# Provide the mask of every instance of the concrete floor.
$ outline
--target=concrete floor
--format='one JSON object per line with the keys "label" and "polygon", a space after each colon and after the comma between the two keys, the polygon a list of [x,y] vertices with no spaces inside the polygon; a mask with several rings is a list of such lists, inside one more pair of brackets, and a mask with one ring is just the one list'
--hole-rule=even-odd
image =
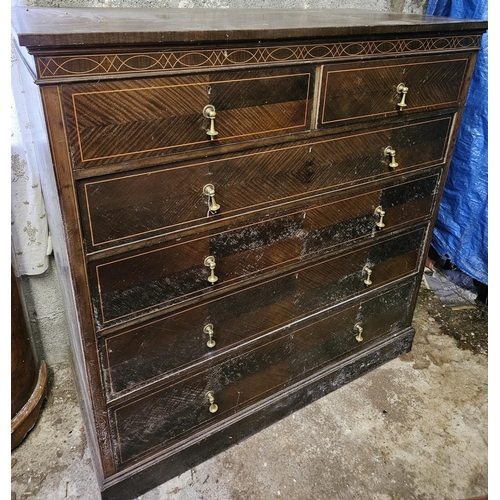
{"label": "concrete floor", "polygon": [[[327,396],[206,462],[140,497],[144,500],[265,500],[276,498],[295,500],[409,500],[463,500],[488,495],[488,398],[487,315],[479,310],[454,311],[443,307],[431,291],[421,288],[414,321],[417,332],[412,352],[387,364]],[[11,500],[34,498],[48,500],[71,499],[95,500],[99,498],[69,366],[65,362],[50,366],[52,376],[49,395],[37,424],[20,446],[11,453]]]}

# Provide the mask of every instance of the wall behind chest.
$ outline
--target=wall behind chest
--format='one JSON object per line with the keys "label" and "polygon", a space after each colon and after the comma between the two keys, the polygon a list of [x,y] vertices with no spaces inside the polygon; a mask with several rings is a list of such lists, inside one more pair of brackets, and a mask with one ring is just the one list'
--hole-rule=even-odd
{"label": "wall behind chest", "polygon": [[60,0],[12,0],[12,5],[44,7],[112,7],[189,8],[274,8],[301,9],[326,8],[334,9],[339,8],[357,8],[382,11],[387,11],[424,14],[429,0],[263,0],[252,2],[245,0],[191,0]]}

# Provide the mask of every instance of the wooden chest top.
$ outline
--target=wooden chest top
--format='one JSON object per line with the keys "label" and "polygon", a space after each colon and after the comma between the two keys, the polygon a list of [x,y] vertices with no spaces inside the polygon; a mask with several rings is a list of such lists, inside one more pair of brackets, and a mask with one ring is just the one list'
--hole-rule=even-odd
{"label": "wooden chest top", "polygon": [[[13,26],[17,34],[20,45],[32,47],[78,46],[85,45],[129,45],[171,43],[191,43],[225,41],[241,41],[256,40],[263,42],[271,40],[312,39],[335,36],[344,38],[359,35],[382,35],[402,33],[422,34],[432,32],[450,32],[460,30],[465,20],[410,14],[354,9],[320,9],[294,10],[272,9],[152,9],[138,8],[120,9],[50,8],[16,7],[13,17]],[[484,31],[484,21],[468,21],[467,30]]]}

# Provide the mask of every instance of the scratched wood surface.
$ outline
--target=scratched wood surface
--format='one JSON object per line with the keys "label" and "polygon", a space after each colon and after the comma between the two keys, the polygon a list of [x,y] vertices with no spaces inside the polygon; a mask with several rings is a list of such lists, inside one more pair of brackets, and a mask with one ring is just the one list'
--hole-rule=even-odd
{"label": "scratched wood surface", "polygon": [[[287,335],[266,341],[263,345],[238,356],[234,356],[200,374],[184,379],[180,382],[112,410],[113,419],[116,423],[116,437],[118,441],[118,457],[122,464],[145,453],[150,453],[199,429],[201,425],[222,420],[237,409],[286,387],[324,364],[364,347],[381,335],[397,331],[410,325],[409,303],[406,298],[413,288],[414,281],[410,281],[374,298],[356,303],[350,307],[323,314],[306,323],[295,325],[286,331]],[[208,391],[213,391],[218,410],[214,415],[208,411],[209,403],[206,395]],[[358,332],[354,324],[363,324],[362,341],[355,340]]]}
{"label": "scratched wood surface", "polygon": [[[248,251],[258,250],[257,254],[251,256],[240,263],[236,262],[231,272],[225,274],[232,279],[240,273],[249,274],[273,265],[296,259],[317,251],[324,250],[372,233],[379,218],[374,212],[375,208],[380,205],[385,210],[386,232],[413,221],[430,215],[432,204],[440,178],[441,167],[424,175],[401,178],[387,182],[380,187],[367,189],[347,197],[336,194],[334,197],[323,198],[318,202],[299,209],[275,211],[272,217],[266,216],[247,218],[243,223],[223,227],[222,231],[212,230],[209,234],[198,232],[196,240],[209,240],[208,245],[197,246],[202,253],[198,256],[198,264],[207,256],[212,254],[218,258],[238,259]],[[280,255],[263,259],[264,255],[272,254],[274,245],[290,239],[303,239],[303,243],[290,247],[286,256]],[[147,251],[132,249],[125,253],[121,250],[120,255],[126,258]],[[193,238],[181,237],[175,238],[175,247],[185,244]],[[173,245],[170,243],[162,246],[150,245],[150,250],[159,250]],[[109,262],[110,258],[104,259],[101,254],[100,262]],[[97,255],[91,260],[98,260]]]}
{"label": "scratched wood surface", "polygon": [[[297,269],[292,278],[284,278],[282,282],[283,291],[286,295],[300,291],[301,299],[292,301],[292,309],[296,315],[306,314],[331,300],[338,300],[364,289],[363,280],[359,278],[365,264],[377,266],[373,279],[375,286],[416,270],[418,257],[424,234],[424,230],[418,230],[345,255],[329,259],[325,262],[303,269]],[[220,295],[225,289],[207,281],[209,271],[203,264],[186,262],[187,270],[178,270],[177,273],[161,275],[172,271],[164,269],[171,262],[160,259],[149,260],[147,268],[142,261],[138,264],[125,262],[123,268],[112,264],[106,269],[98,269],[99,292],[94,297],[95,309],[99,311],[99,329],[140,316],[159,309],[163,309],[175,303],[197,297],[182,297],[189,288],[202,291],[210,295]],[[246,301],[245,307],[252,308],[253,304]],[[192,249],[188,246],[187,250],[192,256]],[[293,313],[288,319],[293,320]],[[280,299],[277,293],[275,300]],[[224,277],[221,274],[222,285]]]}
{"label": "scratched wood surface", "polygon": [[[293,319],[298,319],[314,311],[315,305],[305,306],[298,316],[293,303],[301,299],[309,290],[295,283],[293,274],[281,278],[193,308],[118,334],[105,338],[102,344],[102,354],[106,368],[106,378],[109,395],[114,398],[124,392],[155,381],[162,377],[183,372],[196,361],[217,359],[244,342],[257,338],[277,328],[284,327]],[[203,328],[208,324],[213,324],[215,345],[212,349],[207,346],[208,335]],[[378,286],[372,287],[358,287],[358,289],[370,291]],[[329,304],[325,301],[315,304],[320,308]],[[344,294],[352,294],[352,289],[345,288]],[[351,282],[356,280],[356,276],[349,278]],[[336,300],[342,300],[342,292]],[[362,273],[357,273],[358,280]]]}
{"label": "scratched wood surface", "polygon": [[[121,244],[158,234],[164,235],[193,225],[202,226],[227,220],[249,211],[267,208],[279,202],[284,203],[358,182],[392,177],[398,174],[440,163],[444,160],[451,124],[450,116],[443,117],[375,131],[369,130],[345,137],[336,137],[282,148],[232,156],[210,161],[184,164],[178,168],[164,168],[130,174],[91,179],[80,184],[79,197],[83,215],[84,233],[89,251],[100,247]],[[208,213],[208,197],[203,194],[203,186],[210,182],[215,188],[215,198],[220,207],[217,213]],[[395,149],[398,166],[394,171],[388,166],[391,160],[383,153],[388,145]]]}
{"label": "scratched wood surface", "polygon": [[[55,48],[59,46],[112,44],[119,45],[133,45],[167,43],[209,43],[215,41],[259,40],[259,43],[271,39],[315,38],[329,36],[374,35],[411,33],[415,34],[433,31],[451,32],[463,30],[466,20],[419,15],[356,9],[205,9],[166,9],[116,8],[103,10],[79,8],[65,9],[53,8],[13,8],[13,25],[21,44],[35,48],[43,46]],[[482,30],[484,22],[467,20],[467,27],[471,30]]]}

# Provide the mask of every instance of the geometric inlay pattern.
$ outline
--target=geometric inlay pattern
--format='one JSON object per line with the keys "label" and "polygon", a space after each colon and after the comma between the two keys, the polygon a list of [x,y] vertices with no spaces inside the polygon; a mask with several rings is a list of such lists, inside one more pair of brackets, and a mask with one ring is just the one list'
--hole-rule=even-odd
{"label": "geometric inlay pattern", "polygon": [[344,42],[304,45],[287,45],[252,48],[223,48],[204,50],[181,50],[120,54],[100,54],[69,56],[36,56],[38,76],[41,79],[81,76],[117,75],[126,73],[163,71],[202,68],[228,67],[283,62],[296,62],[339,59],[360,56],[400,54],[411,54],[447,50],[458,50],[479,48],[481,35],[434,37],[414,39],[406,39]]}

